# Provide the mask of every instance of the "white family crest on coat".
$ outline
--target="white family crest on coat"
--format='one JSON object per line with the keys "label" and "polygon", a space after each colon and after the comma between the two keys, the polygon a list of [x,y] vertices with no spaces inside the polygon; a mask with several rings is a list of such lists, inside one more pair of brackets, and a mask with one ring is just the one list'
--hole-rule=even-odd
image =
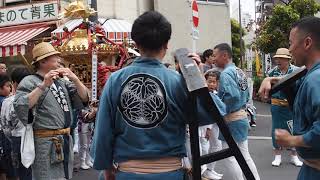
{"label": "white family crest on coat", "polygon": [[245,74],[240,68],[236,68],[237,72],[238,85],[242,91],[244,91],[248,89],[248,83],[247,78]]}
{"label": "white family crest on coat", "polygon": [[157,78],[148,74],[135,74],[131,76],[123,83],[120,98],[120,100],[118,104],[118,108],[121,113],[124,120],[130,125],[137,128],[153,128],[159,125],[165,118],[168,112],[167,108],[166,93],[165,89],[162,82]]}

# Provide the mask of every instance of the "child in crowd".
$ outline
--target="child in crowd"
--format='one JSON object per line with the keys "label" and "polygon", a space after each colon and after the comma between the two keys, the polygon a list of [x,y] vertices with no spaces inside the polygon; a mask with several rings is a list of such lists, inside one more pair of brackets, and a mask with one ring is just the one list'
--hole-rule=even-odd
{"label": "child in crowd", "polygon": [[[218,139],[219,135],[219,127],[215,124],[214,124],[206,126],[200,127],[204,133],[204,136],[207,141],[203,141],[205,140],[200,137],[200,142],[203,143],[202,150],[202,155],[206,154],[216,152],[222,149],[221,141]],[[217,70],[208,70],[204,75],[208,86],[209,92],[214,94],[217,95],[218,91],[217,93],[219,82],[220,72]],[[210,179],[222,179],[223,175],[218,173],[214,170],[216,162],[214,162],[207,165],[205,172],[204,170],[203,177]]]}
{"label": "child in crowd", "polygon": [[78,125],[79,129],[78,128],[79,133],[80,147],[79,156],[80,154],[81,166],[80,164],[81,169],[85,170],[89,169],[93,167],[92,160],[92,159],[89,153],[91,145],[91,141],[93,129],[94,127],[93,125],[95,121],[98,108],[98,101],[92,101],[89,106],[81,110],[78,117],[79,119]]}
{"label": "child in crowd", "polygon": [[[1,109],[1,125],[6,136],[9,139],[11,151],[10,152],[10,158],[8,167],[10,167],[14,177],[10,179],[31,180],[32,177],[31,167],[25,168],[21,162],[21,152],[20,154],[21,137],[24,132],[24,126],[17,116],[17,114],[13,107],[13,103],[15,96],[15,90],[18,86],[21,80],[25,77],[31,74],[27,68],[23,67],[15,68],[11,73],[12,87],[12,95],[4,99]],[[8,87],[6,87],[5,94],[8,95]]]}
{"label": "child in crowd", "polygon": [[[2,123],[1,122],[0,129],[0,179],[5,179],[7,178],[12,179],[16,179],[15,177],[17,176],[14,170],[16,169],[12,166],[11,151],[11,144],[9,140],[5,134],[5,129]],[[4,73],[0,74],[0,108],[5,98],[9,96],[11,92],[11,84],[10,79],[8,75]]]}

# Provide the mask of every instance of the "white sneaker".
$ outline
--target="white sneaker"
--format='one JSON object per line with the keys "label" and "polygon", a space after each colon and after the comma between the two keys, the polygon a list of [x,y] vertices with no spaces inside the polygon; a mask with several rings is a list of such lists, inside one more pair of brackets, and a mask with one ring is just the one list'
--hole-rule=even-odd
{"label": "white sneaker", "polygon": [[291,163],[296,166],[299,167],[301,167],[303,164],[303,162],[299,160],[299,158],[295,155],[296,156],[291,156]]}
{"label": "white sneaker", "polygon": [[213,172],[215,171],[207,170],[203,173],[203,177],[211,180],[218,180],[222,179],[222,177],[217,175],[216,173]]}
{"label": "white sneaker", "polygon": [[92,168],[93,166],[93,165],[92,161],[88,160],[86,161],[86,165]]}
{"label": "white sneaker", "polygon": [[80,168],[84,170],[87,170],[91,168],[86,164],[86,163],[82,162]]}
{"label": "white sneaker", "polygon": [[276,155],[274,161],[272,162],[272,166],[279,167],[281,163],[281,155]]}
{"label": "white sneaker", "polygon": [[223,177],[223,174],[217,173],[216,171],[210,170],[212,173],[218,176]]}

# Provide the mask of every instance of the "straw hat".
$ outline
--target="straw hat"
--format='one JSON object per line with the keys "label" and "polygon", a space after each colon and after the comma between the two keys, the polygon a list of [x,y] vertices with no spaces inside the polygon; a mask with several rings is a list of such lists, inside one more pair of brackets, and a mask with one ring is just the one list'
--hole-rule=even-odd
{"label": "straw hat", "polygon": [[280,58],[291,59],[291,55],[288,49],[286,48],[279,48],[278,50],[277,48],[276,54],[272,57],[275,58]]}
{"label": "straw hat", "polygon": [[45,58],[56,54],[60,54],[60,52],[56,51],[54,47],[49,43],[45,42],[41,42],[34,47],[32,51],[33,56],[33,60],[32,64],[33,64]]}

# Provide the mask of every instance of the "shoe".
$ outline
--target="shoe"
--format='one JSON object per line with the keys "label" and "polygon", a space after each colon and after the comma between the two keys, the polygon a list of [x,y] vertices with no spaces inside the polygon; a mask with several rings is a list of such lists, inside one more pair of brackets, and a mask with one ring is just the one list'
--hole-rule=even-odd
{"label": "shoe", "polygon": [[272,166],[279,167],[281,163],[281,155],[276,155],[274,161],[272,162]]}
{"label": "shoe", "polygon": [[291,156],[291,163],[296,166],[299,167],[301,167],[303,164],[303,162],[299,160],[298,156],[294,155],[296,156]]}
{"label": "shoe", "polygon": [[86,165],[92,168],[93,166],[93,165],[92,161],[88,160],[86,161]]}
{"label": "shoe", "polygon": [[215,171],[207,170],[203,173],[202,177],[203,176],[205,178],[212,180],[218,180],[222,179],[222,176],[219,176],[215,173],[213,172]]}
{"label": "shoe", "polygon": [[80,168],[84,170],[87,170],[91,168],[86,164],[86,163],[82,162]]}
{"label": "shoe", "polygon": [[252,121],[250,123],[251,128],[252,127],[256,127],[256,122]]}

